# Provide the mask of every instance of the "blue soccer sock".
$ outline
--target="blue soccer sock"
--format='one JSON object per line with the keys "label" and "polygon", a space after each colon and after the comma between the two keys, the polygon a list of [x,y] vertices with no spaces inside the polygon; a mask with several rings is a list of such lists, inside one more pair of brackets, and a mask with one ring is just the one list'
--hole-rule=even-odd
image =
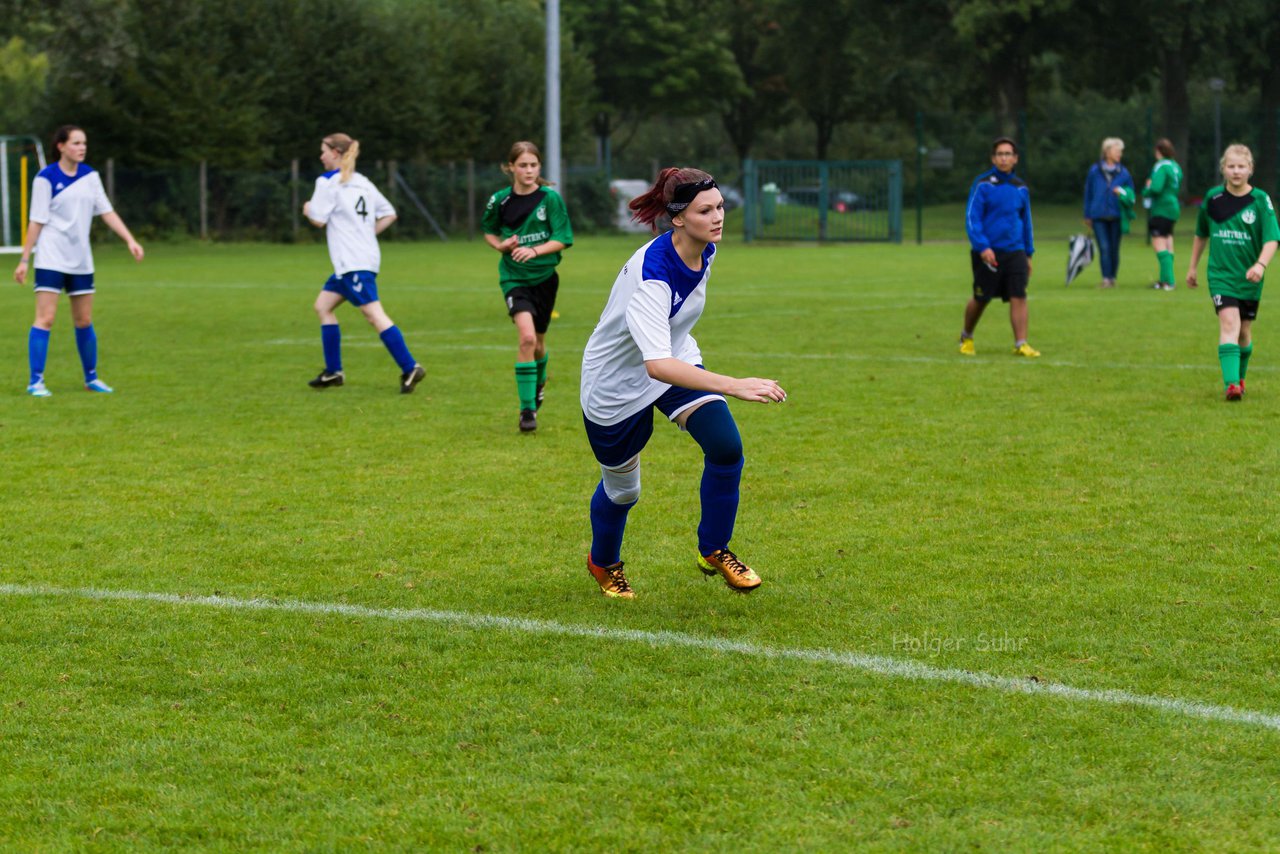
{"label": "blue soccer sock", "polygon": [[340,325],[336,324],[321,324],[321,336],[326,372],[332,374],[342,372]]}
{"label": "blue soccer sock", "polygon": [[740,434],[725,401],[717,400],[702,405],[690,415],[686,422],[686,428],[704,452],[704,470],[700,486],[701,520],[698,527],[699,551],[704,556],[722,548],[727,548],[732,537],[739,501],[739,490],[742,470],[744,463]]}
{"label": "blue soccer sock", "polygon": [[97,379],[97,342],[96,333],[92,324],[85,327],[75,327],[75,334],[76,343],[82,366],[86,383],[90,383]]}
{"label": "blue soccer sock", "polygon": [[412,370],[416,363],[408,348],[398,327],[392,325],[380,333],[380,337],[389,352],[404,374]]}
{"label": "blue soccer sock", "polygon": [[29,348],[30,384],[34,384],[42,380],[46,365],[50,335],[50,331],[33,326],[30,330],[29,337]]}
{"label": "blue soccer sock", "polygon": [[736,463],[726,465],[706,461],[700,486],[701,518],[698,528],[699,553],[705,556],[723,548],[727,548],[732,536],[739,504],[739,489],[744,460],[740,458]]}
{"label": "blue soccer sock", "polygon": [[590,515],[592,530],[591,560],[598,566],[605,567],[618,563],[628,512],[637,502],[623,505],[614,503],[608,496],[602,480],[597,486],[590,503]]}

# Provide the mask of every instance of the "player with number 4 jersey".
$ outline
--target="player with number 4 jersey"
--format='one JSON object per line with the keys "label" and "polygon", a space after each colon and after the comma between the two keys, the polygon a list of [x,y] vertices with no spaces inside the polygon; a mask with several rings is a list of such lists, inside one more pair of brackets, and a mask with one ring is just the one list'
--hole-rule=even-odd
{"label": "player with number 4 jersey", "polygon": [[326,136],[321,143],[320,159],[326,170],[317,180],[312,198],[304,205],[303,213],[313,225],[325,229],[334,273],[324,285],[313,306],[320,319],[325,368],[309,385],[318,389],[344,385],[345,377],[342,365],[340,328],[334,311],[344,300],[357,307],[378,332],[385,346],[401,370],[400,391],[407,394],[425,377],[425,370],[414,360],[399,329],[387,315],[378,297],[377,280],[381,259],[377,236],[396,220],[395,209],[370,180],[354,170],[360,143],[347,135],[339,133]]}

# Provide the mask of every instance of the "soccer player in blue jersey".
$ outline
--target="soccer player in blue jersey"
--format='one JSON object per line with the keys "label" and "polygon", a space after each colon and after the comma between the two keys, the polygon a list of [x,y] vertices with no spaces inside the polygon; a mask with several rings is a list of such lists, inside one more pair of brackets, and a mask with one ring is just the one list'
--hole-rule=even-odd
{"label": "soccer player in blue jersey", "polygon": [[356,306],[379,334],[385,346],[401,370],[400,391],[407,394],[425,377],[425,370],[414,360],[399,329],[382,308],[377,289],[377,277],[380,267],[380,249],[376,237],[396,220],[395,209],[370,180],[355,170],[360,144],[346,134],[336,133],[325,137],[321,142],[320,159],[326,171],[316,181],[312,198],[304,204],[303,213],[314,226],[325,229],[334,274],[327,280],[315,301],[314,308],[320,320],[325,368],[309,383],[312,388],[321,389],[344,385],[345,379],[341,357],[341,335],[335,310],[344,300]]}
{"label": "soccer player in blue jersey", "polygon": [[14,276],[18,284],[25,284],[33,250],[35,254],[35,318],[29,334],[30,377],[26,392],[35,397],[52,396],[44,381],[50,336],[61,292],[66,292],[70,299],[75,336],[84,374],[85,388],[92,392],[109,393],[114,390],[99,378],[97,337],[92,320],[93,296],[95,292],[94,265],[89,240],[92,217],[99,216],[125,243],[136,261],[141,261],[145,252],[110,204],[98,173],[84,162],[87,152],[87,136],[82,128],[66,124],[55,131],[52,148],[59,159],[39,172],[33,182],[28,232]]}
{"label": "soccer player in blue jersey", "polygon": [[1010,317],[1014,338],[1013,355],[1034,358],[1041,354],[1027,343],[1028,322],[1027,289],[1031,273],[1034,244],[1028,188],[1014,171],[1018,160],[1017,145],[1012,139],[1002,137],[993,142],[991,157],[993,168],[977,177],[973,183],[966,208],[966,228],[971,247],[972,297],[965,307],[959,350],[962,355],[975,356],[974,331],[989,302],[997,297],[1010,305]]}
{"label": "soccer player in blue jersey", "polygon": [[723,395],[756,402],[785,401],[785,392],[774,379],[737,378],[706,371],[698,345],[690,333],[705,305],[709,273],[724,226],[724,200],[711,175],[696,169],[669,168],[662,171],[652,189],[630,202],[635,220],[655,227],[668,224],[671,228],[636,251],[618,274],[600,319],[584,350],[580,396],[587,436],[603,474],[590,503],[592,542],[586,566],[607,597],[631,599],[635,596],[624,574],[620,552],[627,515],[640,496],[640,454],[652,433],[654,407],[699,443],[704,455],[696,566],[706,575],[720,575],[732,589],[745,592],[760,586],[761,578],[729,549],[739,501],[739,485],[744,461],[741,437]]}

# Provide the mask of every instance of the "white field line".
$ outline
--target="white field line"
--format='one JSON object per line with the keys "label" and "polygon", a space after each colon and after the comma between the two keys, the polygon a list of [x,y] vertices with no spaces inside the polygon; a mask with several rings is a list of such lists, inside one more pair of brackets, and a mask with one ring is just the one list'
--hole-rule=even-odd
{"label": "white field line", "polygon": [[544,620],[426,609],[384,609],[349,604],[214,596],[186,596],[154,592],[7,584],[0,584],[0,596],[39,598],[48,597],[206,607],[228,610],[293,613],[451,625],[473,630],[489,630],[645,644],[655,647],[696,649],[766,659],[832,665],[894,679],[958,684],[1010,694],[1040,695],[1062,700],[1142,708],[1179,716],[1261,727],[1280,732],[1280,715],[1178,698],[1139,694],[1117,689],[1091,689],[951,668],[941,668],[892,657],[818,648],[786,648],[666,631],[651,631],[565,624]]}
{"label": "white field line", "polygon": [[[719,351],[715,354],[721,358],[810,361],[934,364],[968,367],[984,364],[1009,356],[1003,348],[995,348],[990,359],[984,359],[985,353],[976,358],[953,356],[942,357],[881,354],[839,353],[800,353],[749,351]],[[1213,372],[1216,368],[1208,361],[1201,363],[1164,363],[1078,362],[1041,358],[1034,360],[1024,360],[1018,364],[1086,370],[1124,370],[1157,372],[1164,370]],[[430,351],[508,351],[514,348],[509,344],[484,345],[427,342],[422,344],[414,344],[414,348]],[[263,343],[269,346],[316,347],[317,339],[282,339],[270,339]],[[383,348],[383,344],[377,339],[343,341],[343,347]],[[1250,365],[1250,372],[1269,372],[1280,371],[1280,366],[1262,365]],[[556,346],[556,352],[580,354],[583,348],[572,346]]]}

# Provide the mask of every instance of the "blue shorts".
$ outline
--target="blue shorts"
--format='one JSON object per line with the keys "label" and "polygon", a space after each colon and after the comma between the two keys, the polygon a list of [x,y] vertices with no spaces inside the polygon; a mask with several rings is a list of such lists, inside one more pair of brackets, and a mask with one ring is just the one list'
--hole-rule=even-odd
{"label": "blue shorts", "polygon": [[723,396],[715,393],[672,386],[652,405],[614,425],[605,426],[594,423],[584,414],[586,433],[596,459],[604,466],[616,466],[626,462],[643,450],[653,432],[653,407],[657,407],[671,421],[694,404],[708,400],[724,400]]}
{"label": "blue shorts", "polygon": [[339,294],[354,306],[361,306],[379,301],[377,290],[376,273],[368,271],[353,271],[341,276],[333,275],[325,283],[321,290]]}
{"label": "blue shorts", "polygon": [[52,270],[36,268],[34,291],[39,292],[46,292],[61,293],[65,290],[70,295],[81,295],[94,293],[94,274],[71,274]]}

